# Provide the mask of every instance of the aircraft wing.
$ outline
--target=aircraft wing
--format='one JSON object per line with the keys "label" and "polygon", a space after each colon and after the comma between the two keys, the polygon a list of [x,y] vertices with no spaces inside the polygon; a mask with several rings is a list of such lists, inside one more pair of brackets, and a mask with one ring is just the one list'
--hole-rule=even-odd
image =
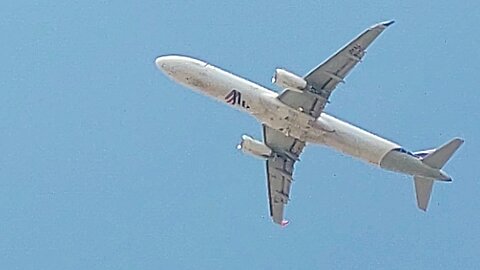
{"label": "aircraft wing", "polygon": [[270,214],[274,222],[283,226],[287,225],[288,223],[284,218],[284,209],[289,200],[294,164],[298,159],[306,143],[292,137],[287,136],[284,134],[265,125],[263,125],[264,139],[264,143],[273,150],[273,156],[266,161],[266,168],[269,206]]}
{"label": "aircraft wing", "polygon": [[302,108],[304,112],[316,117],[320,116],[332,92],[340,82],[344,82],[344,79],[357,63],[359,63],[365,55],[367,47],[390,25],[395,21],[389,21],[376,24],[367,29],[324,62],[309,72],[304,78],[310,87],[308,91],[301,92],[285,89],[279,97],[282,102],[294,108]]}

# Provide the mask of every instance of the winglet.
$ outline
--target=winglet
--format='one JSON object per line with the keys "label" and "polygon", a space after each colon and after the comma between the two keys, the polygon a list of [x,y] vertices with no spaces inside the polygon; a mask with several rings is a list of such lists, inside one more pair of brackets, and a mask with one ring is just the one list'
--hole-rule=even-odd
{"label": "winglet", "polygon": [[390,20],[388,21],[387,21],[380,23],[382,25],[386,27],[387,27],[393,24],[394,23],[396,22],[394,20]]}
{"label": "winglet", "polygon": [[390,21],[386,21],[378,23],[370,27],[370,29],[373,29],[379,27],[383,29],[384,29],[389,26],[393,24],[396,21],[392,20],[388,20]]}

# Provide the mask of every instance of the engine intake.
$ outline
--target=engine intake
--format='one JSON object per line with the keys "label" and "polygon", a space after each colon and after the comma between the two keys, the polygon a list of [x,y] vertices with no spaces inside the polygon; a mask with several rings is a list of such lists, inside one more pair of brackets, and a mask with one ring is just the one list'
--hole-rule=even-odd
{"label": "engine intake", "polygon": [[272,78],[272,83],[275,84],[283,89],[288,88],[296,90],[304,90],[307,86],[307,82],[302,78],[297,75],[283,69],[277,68],[275,71],[274,75]]}
{"label": "engine intake", "polygon": [[272,156],[272,150],[266,145],[262,142],[258,141],[247,135],[243,135],[240,143],[237,147],[237,149],[241,150],[243,153],[251,155],[258,158],[265,159],[266,159]]}

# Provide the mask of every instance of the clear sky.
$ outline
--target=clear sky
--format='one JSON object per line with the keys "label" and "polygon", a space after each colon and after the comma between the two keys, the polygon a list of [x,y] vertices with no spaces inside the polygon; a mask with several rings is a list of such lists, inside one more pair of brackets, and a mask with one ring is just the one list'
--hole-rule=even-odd
{"label": "clear sky", "polygon": [[[480,61],[478,25],[480,1],[335,1],[106,1],[4,1],[0,10],[0,77],[0,269],[368,269],[478,269],[480,262],[480,183],[478,168],[480,143],[479,80]],[[261,139],[261,127],[254,119],[173,83],[154,67],[156,56],[173,53],[194,56],[268,86],[275,67],[283,67],[302,75],[325,59],[368,26],[390,18],[397,21],[372,44],[364,60],[335,92],[326,111],[401,144],[411,151],[438,146],[455,136],[465,137],[466,142],[444,169],[454,177],[454,183],[436,183],[428,213],[416,210],[412,180],[408,177],[383,171],[329,149],[313,146],[307,148],[296,167],[295,180],[286,214],[292,223],[285,230],[273,224],[268,217],[264,163],[242,154],[234,148],[245,132]]]}

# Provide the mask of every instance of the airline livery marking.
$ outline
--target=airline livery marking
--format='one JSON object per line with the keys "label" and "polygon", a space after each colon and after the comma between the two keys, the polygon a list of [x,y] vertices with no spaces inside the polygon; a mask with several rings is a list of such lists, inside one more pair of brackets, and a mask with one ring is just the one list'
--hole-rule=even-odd
{"label": "airline livery marking", "polygon": [[241,106],[244,108],[248,109],[250,108],[247,104],[245,100],[242,100],[241,94],[242,93],[235,89],[234,89],[226,95],[225,98],[226,103],[233,105],[237,105],[236,104]]}

